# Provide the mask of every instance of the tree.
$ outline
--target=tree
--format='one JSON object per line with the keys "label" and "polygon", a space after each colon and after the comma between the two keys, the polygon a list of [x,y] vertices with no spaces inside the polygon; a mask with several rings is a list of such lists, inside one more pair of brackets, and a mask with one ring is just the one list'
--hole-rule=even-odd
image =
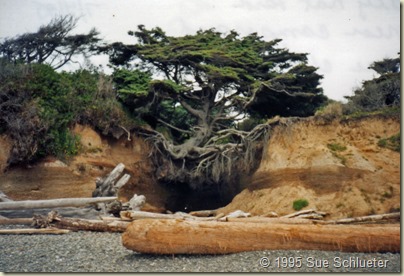
{"label": "tree", "polygon": [[351,113],[357,111],[363,111],[368,112],[387,107],[395,107],[400,106],[401,92],[400,63],[400,53],[398,58],[390,59],[384,59],[381,61],[375,61],[367,68],[374,70],[379,76],[371,80],[367,80],[363,82],[362,87],[355,89],[353,96],[344,96],[349,101],[345,106],[345,113]]}
{"label": "tree", "polygon": [[[298,115],[307,116],[326,99],[318,87],[321,76],[316,73],[317,68],[307,65],[307,54],[295,53],[277,47],[280,39],[266,41],[255,33],[242,37],[235,31],[225,34],[218,32],[214,29],[200,30],[196,34],[179,37],[167,36],[163,30],[157,27],[149,30],[140,24],[137,31],[130,31],[129,35],[134,36],[138,43],[131,45],[126,45],[118,42],[103,46],[99,50],[109,53],[111,63],[125,68],[116,70],[115,75],[118,92],[135,113],[154,122],[156,128],[143,133],[154,143],[156,151],[155,159],[158,165],[158,178],[165,183],[180,183],[202,188],[206,185],[236,185],[242,175],[250,173],[259,163],[262,146],[260,142],[270,129],[268,124],[259,124],[249,132],[236,129],[234,123],[250,116],[271,117],[278,114],[287,115],[296,113],[299,108],[306,106],[306,110]],[[276,107],[270,102],[275,99],[287,106],[286,102],[290,102],[290,111],[280,110],[275,113]],[[160,130],[164,128],[166,133]]]}
{"label": "tree", "polygon": [[75,62],[73,58],[80,55],[86,57],[93,51],[100,40],[98,37],[98,32],[93,28],[88,34],[78,34],[74,35],[70,34],[75,28],[77,23],[77,19],[70,15],[54,18],[49,24],[40,27],[38,31],[34,33],[27,33],[11,38],[4,39],[0,44],[0,56],[11,62],[20,62],[28,64],[33,63],[47,64],[52,66],[53,69],[57,69],[70,62]]}

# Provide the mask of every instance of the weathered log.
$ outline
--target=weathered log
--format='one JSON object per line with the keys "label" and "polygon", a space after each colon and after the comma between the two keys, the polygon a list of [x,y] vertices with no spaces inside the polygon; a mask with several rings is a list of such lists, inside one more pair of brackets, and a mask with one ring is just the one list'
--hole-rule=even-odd
{"label": "weathered log", "polygon": [[0,192],[0,202],[9,202],[14,201],[12,200],[6,195],[1,191]]}
{"label": "weathered log", "polygon": [[401,216],[401,212],[396,212],[394,213],[382,214],[378,215],[374,215],[366,216],[351,218],[347,218],[335,220],[331,220],[320,222],[318,223],[325,224],[348,224],[357,223],[368,222],[366,223],[373,222],[378,222],[386,220],[394,220],[399,221]]}
{"label": "weathered log", "polygon": [[133,211],[121,211],[120,213],[121,219],[126,220],[148,219],[182,219],[186,217],[191,217],[193,216],[184,213],[166,214],[156,213],[141,211],[135,211],[131,210]]}
{"label": "weathered log", "polygon": [[68,229],[74,231],[85,231],[108,232],[117,232],[121,233],[124,232],[129,224],[129,222],[123,221],[114,221],[92,220],[77,219],[69,218],[62,218],[58,221],[52,222],[51,226],[62,229]]}
{"label": "weathered log", "polygon": [[116,221],[94,220],[81,219],[73,218],[64,218],[59,216],[57,212],[52,211],[46,216],[40,215],[34,216],[33,221],[34,221],[33,226],[40,228],[46,228],[50,227],[54,228],[65,229],[76,231],[86,231],[109,232],[124,232],[129,223],[122,221]]}
{"label": "weathered log", "polygon": [[14,218],[10,219],[6,218],[4,219],[0,219],[0,225],[31,225],[33,221],[32,218]]}
{"label": "weathered log", "polygon": [[308,219],[296,218],[292,218],[272,217],[274,218],[260,216],[258,217],[237,218],[227,218],[226,221],[229,222],[238,222],[242,223],[246,222],[257,223],[280,224],[314,224],[314,221]]}
{"label": "weathered log", "polygon": [[47,208],[66,207],[76,207],[85,206],[90,204],[94,204],[102,202],[109,202],[117,199],[117,197],[101,197],[97,198],[64,198],[60,199],[40,200],[13,201],[7,202],[0,202],[0,210],[12,210],[33,209]]}
{"label": "weathered log", "polygon": [[114,187],[115,187],[116,190],[118,190],[128,182],[130,178],[130,175],[128,174],[124,174],[116,183]]}
{"label": "weathered log", "polygon": [[60,229],[44,228],[40,228],[42,229],[0,229],[0,234],[8,234],[6,235],[15,234],[65,234],[70,232],[70,230]]}
{"label": "weathered log", "polygon": [[[115,182],[122,173],[124,171],[125,165],[121,163],[119,163],[105,178],[97,180],[96,183],[96,189],[93,193],[93,197],[102,196],[106,197],[107,196],[115,196],[116,194],[117,189],[115,187]],[[122,185],[123,185],[128,181],[130,177],[125,176],[122,178],[127,179],[125,183],[123,184],[121,183],[125,180],[118,184]]]}
{"label": "weathered log", "polygon": [[286,218],[303,217],[310,217],[305,215],[311,214],[315,214],[323,217],[327,215],[327,213],[325,212],[321,212],[314,209],[307,209],[309,210],[304,210],[300,211],[290,214],[281,217]]}
{"label": "weathered log", "polygon": [[189,213],[190,215],[199,217],[203,217],[216,216],[217,214],[217,210],[200,210],[198,211],[193,211]]}
{"label": "weathered log", "polygon": [[130,224],[122,236],[123,245],[127,248],[142,253],[165,254],[223,254],[249,251],[272,250],[320,250],[354,252],[400,252],[400,225],[373,225],[369,227],[362,225],[289,225],[282,224],[220,222],[199,221],[143,219],[135,221]]}

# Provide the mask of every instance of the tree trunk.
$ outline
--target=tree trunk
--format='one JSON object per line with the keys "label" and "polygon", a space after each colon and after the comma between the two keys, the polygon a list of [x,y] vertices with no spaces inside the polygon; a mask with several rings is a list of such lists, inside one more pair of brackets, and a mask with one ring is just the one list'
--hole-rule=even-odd
{"label": "tree trunk", "polygon": [[0,202],[0,210],[12,210],[33,209],[47,208],[66,207],[78,207],[104,202],[108,202],[113,201],[117,199],[117,197],[100,197],[98,198],[68,198],[45,200],[34,200],[20,201]]}
{"label": "tree trunk", "polygon": [[74,231],[85,231],[108,232],[117,232],[121,233],[124,232],[129,224],[129,222],[121,221],[114,221],[92,220],[77,219],[69,218],[60,218],[60,221],[55,221],[50,223],[51,226],[62,229],[68,229]]}
{"label": "tree trunk", "polygon": [[123,245],[127,248],[141,253],[164,254],[223,254],[249,251],[272,250],[320,250],[354,252],[400,252],[400,225],[374,225],[370,226],[362,225],[294,225],[241,222],[212,222],[169,220],[159,220],[145,219],[132,222],[122,236]]}

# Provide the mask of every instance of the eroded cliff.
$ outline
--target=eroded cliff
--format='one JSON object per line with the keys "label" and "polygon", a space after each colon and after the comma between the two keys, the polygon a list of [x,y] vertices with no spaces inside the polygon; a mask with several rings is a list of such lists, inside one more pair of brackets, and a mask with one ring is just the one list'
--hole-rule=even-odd
{"label": "eroded cliff", "polygon": [[282,215],[294,212],[293,201],[300,199],[306,199],[310,204],[305,208],[312,208],[330,213],[330,217],[335,218],[366,215],[389,212],[400,208],[400,152],[378,146],[380,140],[393,136],[400,132],[400,120],[396,118],[388,118],[380,116],[361,118],[342,121],[338,120],[327,122],[315,117],[299,120],[286,124],[279,124],[273,128],[269,143],[260,166],[244,190],[234,198],[230,204],[220,210],[225,213],[239,209],[253,214],[260,215],[271,212],[275,212]]}

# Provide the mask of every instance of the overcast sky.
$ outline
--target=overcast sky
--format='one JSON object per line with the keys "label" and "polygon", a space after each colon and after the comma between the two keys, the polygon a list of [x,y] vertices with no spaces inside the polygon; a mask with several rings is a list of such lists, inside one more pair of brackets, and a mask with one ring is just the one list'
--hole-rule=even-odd
{"label": "overcast sky", "polygon": [[375,73],[367,68],[372,62],[386,58],[395,58],[400,50],[400,2],[396,0],[62,0],[0,0],[0,38],[10,37],[27,32],[36,32],[40,26],[48,23],[54,16],[70,14],[80,17],[76,32],[87,32],[94,26],[101,34],[102,38],[109,42],[120,41],[127,43],[135,43],[134,38],[127,35],[127,30],[135,30],[137,25],[143,24],[148,28],[159,26],[170,36],[193,34],[200,29],[216,28],[220,32],[235,30],[244,36],[256,31],[267,40],[278,38],[284,39],[280,45],[294,52],[309,53],[309,64],[319,67],[319,73],[325,76],[321,85],[329,98],[340,100],[346,95],[351,95],[354,87],[360,86],[362,81],[373,78]]}

